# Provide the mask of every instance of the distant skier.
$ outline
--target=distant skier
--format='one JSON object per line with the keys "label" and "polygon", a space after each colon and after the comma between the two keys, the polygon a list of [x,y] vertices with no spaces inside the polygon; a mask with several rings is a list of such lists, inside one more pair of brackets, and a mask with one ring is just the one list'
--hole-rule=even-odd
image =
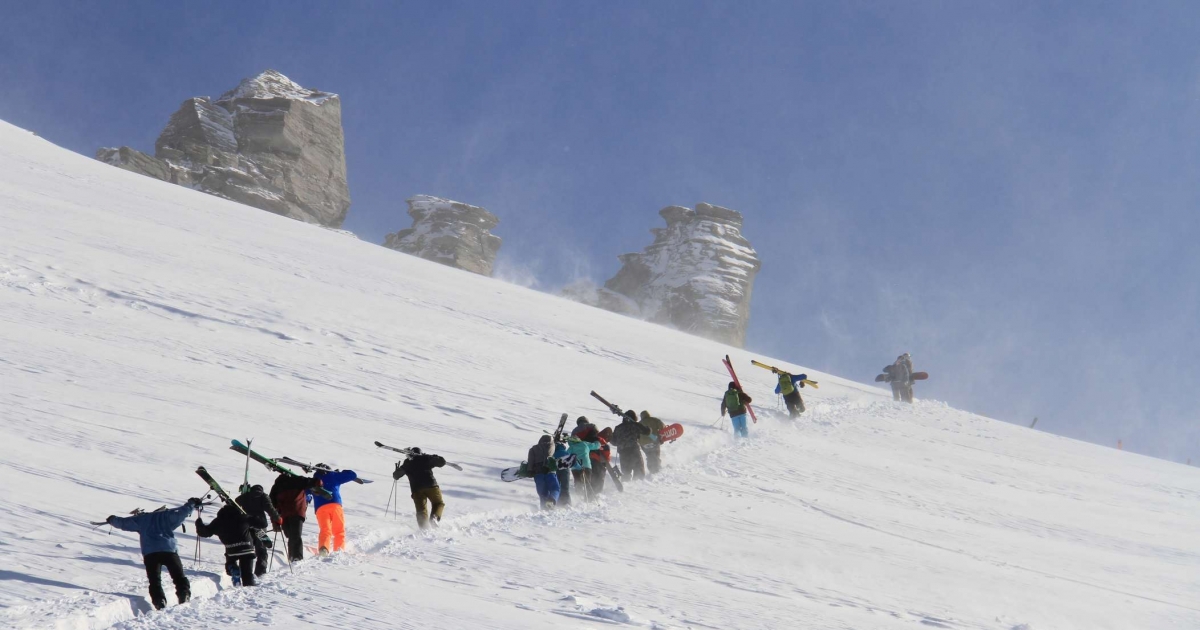
{"label": "distant skier", "polygon": [[395,481],[407,475],[415,508],[418,525],[421,529],[427,529],[432,524],[436,526],[443,516],[445,505],[438,483],[433,473],[433,469],[445,466],[446,460],[439,455],[423,453],[419,448],[414,447],[404,461],[397,463],[392,476]]}
{"label": "distant skier", "polygon": [[649,430],[649,434],[641,436],[639,443],[646,456],[647,471],[649,475],[655,475],[661,468],[661,447],[659,434],[665,427],[663,421],[650,415],[647,410],[642,410],[640,416],[640,423]]}
{"label": "distant skier", "polygon": [[[235,499],[248,515],[259,516],[268,523],[274,531],[279,532],[282,528],[282,519],[261,485],[254,485]],[[267,571],[269,551],[273,547],[273,543],[263,529],[255,529],[251,532],[256,558],[255,576],[262,577]]]}
{"label": "distant skier", "polygon": [[572,474],[571,470],[576,457],[570,453],[566,436],[560,435],[558,440],[555,444],[553,456],[557,464],[556,474],[560,489],[560,493],[557,505],[564,507],[571,505],[571,482]]}
{"label": "distant skier", "polygon": [[913,366],[911,357],[907,352],[898,357],[894,363],[883,368],[891,387],[894,401],[913,403]]}
{"label": "distant skier", "polygon": [[753,402],[751,397],[743,392],[736,382],[730,382],[728,388],[723,396],[721,406],[721,415],[729,414],[735,435],[739,437],[748,437],[747,416],[747,406]]}
{"label": "distant skier", "polygon": [[622,471],[633,479],[643,479],[645,475],[645,466],[640,443],[641,438],[650,436],[650,429],[639,423],[637,414],[632,410],[626,410],[622,416],[622,420],[613,432],[611,442],[617,446]]}
{"label": "distant skier", "polygon": [[206,538],[216,535],[225,548],[226,573],[232,577],[235,585],[256,586],[256,556],[251,532],[252,528],[265,529],[268,525],[265,518],[261,515],[248,516],[231,504],[226,504],[220,508],[215,518],[206,525],[199,516],[195,523],[197,535]]}
{"label": "distant skier", "polygon": [[192,513],[194,509],[202,505],[202,499],[192,498],[180,507],[152,512],[143,512],[129,517],[109,516],[105,522],[118,529],[138,533],[140,549],[149,583],[150,601],[156,609],[163,609],[167,602],[161,580],[161,568],[166,567],[175,587],[178,603],[182,604],[190,600],[190,586],[177,551],[177,544],[173,531],[180,527]]}
{"label": "distant skier", "polygon": [[302,539],[303,525],[306,519],[307,505],[312,500],[308,490],[322,486],[320,481],[310,477],[297,476],[281,473],[276,479],[270,492],[269,497],[282,520],[282,527],[288,548],[288,557],[290,562],[301,561],[304,556],[304,547]]}
{"label": "distant skier", "polygon": [[782,395],[790,417],[794,419],[805,411],[805,406],[798,389],[805,386],[805,375],[793,375],[780,369],[772,368],[773,372],[778,376],[778,382],[774,392]]}
{"label": "distant skier", "polygon": [[528,470],[533,476],[539,500],[540,509],[550,509],[556,506],[560,493],[560,487],[557,474],[557,463],[553,456],[553,448],[551,435],[542,435],[538,443],[529,449],[527,461]]}
{"label": "distant skier", "polygon": [[313,478],[320,481],[323,488],[333,495],[328,499],[318,495],[313,495],[313,501],[319,529],[319,555],[327,555],[332,551],[343,551],[345,546],[345,521],[340,488],[343,484],[351,482],[359,477],[353,470],[331,470],[323,464],[317,464]]}

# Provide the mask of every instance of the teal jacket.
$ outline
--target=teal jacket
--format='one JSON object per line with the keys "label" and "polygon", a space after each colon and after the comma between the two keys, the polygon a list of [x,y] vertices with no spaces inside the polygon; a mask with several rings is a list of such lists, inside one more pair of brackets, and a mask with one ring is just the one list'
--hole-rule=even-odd
{"label": "teal jacket", "polygon": [[574,437],[569,440],[568,452],[576,456],[576,461],[571,470],[591,469],[591,463],[590,452],[601,448],[599,442],[586,442]]}

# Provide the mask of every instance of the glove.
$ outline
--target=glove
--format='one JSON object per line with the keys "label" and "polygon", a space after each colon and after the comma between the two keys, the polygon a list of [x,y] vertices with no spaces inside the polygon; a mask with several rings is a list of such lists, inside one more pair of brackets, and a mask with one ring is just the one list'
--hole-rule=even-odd
{"label": "glove", "polygon": [[282,519],[278,519],[272,523],[272,528],[274,532],[278,532],[282,531]]}
{"label": "glove", "polygon": [[392,474],[393,480],[399,480],[404,474],[401,469],[401,465],[397,464]]}
{"label": "glove", "polygon": [[198,517],[195,522],[197,527],[199,528],[200,527],[203,525],[202,520],[200,517]]}
{"label": "glove", "polygon": [[116,518],[116,516],[114,515],[109,515],[105,520],[105,522],[111,525],[112,520]]}

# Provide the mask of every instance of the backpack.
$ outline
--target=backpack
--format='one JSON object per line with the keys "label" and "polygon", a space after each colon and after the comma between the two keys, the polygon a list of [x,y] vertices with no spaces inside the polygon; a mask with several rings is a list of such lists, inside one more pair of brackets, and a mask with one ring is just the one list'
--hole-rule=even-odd
{"label": "backpack", "polygon": [[724,403],[728,411],[732,411],[741,407],[742,406],[739,391],[731,389],[724,394]]}
{"label": "backpack", "polygon": [[793,384],[791,375],[783,372],[779,372],[779,383],[780,393],[786,396],[796,391],[794,384]]}

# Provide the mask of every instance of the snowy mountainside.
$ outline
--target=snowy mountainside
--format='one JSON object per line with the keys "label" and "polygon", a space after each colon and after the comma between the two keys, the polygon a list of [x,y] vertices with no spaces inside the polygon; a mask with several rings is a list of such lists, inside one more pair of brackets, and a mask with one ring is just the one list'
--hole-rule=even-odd
{"label": "snowy mountainside", "polygon": [[[822,388],[804,391],[811,411],[795,426],[774,417],[770,374],[749,366],[750,353],[447,267],[101,164],[0,122],[0,460],[0,627],[31,628],[431,628],[544,628],[622,626],[654,628],[1200,628],[1199,474],[1194,469],[1006,425],[928,401],[899,406],[881,389],[809,371]],[[192,570],[193,528],[177,537],[197,595],[192,603],[149,614],[136,536],[86,525],[109,514],[179,502],[204,490],[192,469],[203,464],[229,488],[241,479],[243,460],[226,448],[231,438],[253,438],[260,451],[353,468],[376,483],[343,488],[352,552],[276,570],[255,589],[232,589],[221,579],[220,546],[205,540],[200,567]],[[586,394],[593,388],[615,402],[685,424],[685,437],[666,448],[664,475],[584,508],[537,514],[532,484],[498,480],[564,411],[609,423],[612,416]],[[447,502],[446,522],[434,533],[417,533],[402,490],[400,519],[383,517],[394,456],[372,447],[372,440],[425,447],[465,467],[437,471]],[[745,443],[735,443],[716,410],[727,377],[718,359],[729,352],[764,415]],[[251,479],[267,485],[271,476],[254,464]],[[313,545],[317,524],[310,517],[305,534]]]}

